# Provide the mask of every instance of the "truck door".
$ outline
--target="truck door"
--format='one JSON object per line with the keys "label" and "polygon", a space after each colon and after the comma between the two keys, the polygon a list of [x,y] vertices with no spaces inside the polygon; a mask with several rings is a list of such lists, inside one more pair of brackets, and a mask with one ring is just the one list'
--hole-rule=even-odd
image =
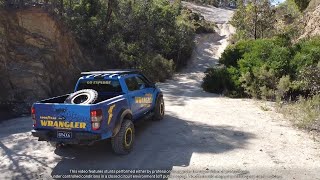
{"label": "truck door", "polygon": [[126,77],[125,82],[127,86],[128,90],[127,96],[128,94],[128,99],[134,118],[138,118],[141,114],[142,110],[142,106],[140,102],[139,101],[139,97],[143,96],[142,90],[141,92],[140,89],[139,85],[135,76],[132,76],[127,78]]}
{"label": "truck door", "polygon": [[145,78],[139,75],[136,76],[136,77],[139,87],[140,91],[142,92],[142,96],[138,98],[140,98],[140,100],[138,99],[141,104],[141,109],[143,113],[148,112],[152,107],[153,102],[155,94],[153,93],[155,92],[154,89],[151,84],[150,85],[146,79],[145,81]]}

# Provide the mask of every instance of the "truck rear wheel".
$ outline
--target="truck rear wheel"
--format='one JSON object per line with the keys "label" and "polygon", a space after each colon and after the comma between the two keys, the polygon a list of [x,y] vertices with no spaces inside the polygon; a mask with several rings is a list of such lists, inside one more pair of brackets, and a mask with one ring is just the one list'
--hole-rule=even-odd
{"label": "truck rear wheel", "polygon": [[165,112],[165,106],[164,102],[163,97],[159,96],[157,99],[156,104],[154,110],[154,118],[152,119],[157,120],[162,120],[164,116]]}
{"label": "truck rear wheel", "polygon": [[112,148],[115,153],[118,154],[124,155],[129,153],[132,151],[134,142],[135,135],[135,131],[134,126],[131,120],[124,119],[124,120],[121,125],[119,132],[111,139]]}

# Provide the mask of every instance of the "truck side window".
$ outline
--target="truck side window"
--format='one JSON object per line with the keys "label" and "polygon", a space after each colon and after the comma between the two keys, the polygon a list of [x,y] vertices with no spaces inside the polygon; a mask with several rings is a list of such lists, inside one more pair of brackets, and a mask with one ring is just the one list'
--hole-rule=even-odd
{"label": "truck side window", "polygon": [[132,91],[139,90],[139,85],[135,77],[131,77],[126,79],[125,78],[125,82],[127,86],[129,91]]}
{"label": "truck side window", "polygon": [[142,88],[140,87],[147,87],[148,85],[148,84],[142,77],[138,76],[136,76],[137,81],[140,89]]}

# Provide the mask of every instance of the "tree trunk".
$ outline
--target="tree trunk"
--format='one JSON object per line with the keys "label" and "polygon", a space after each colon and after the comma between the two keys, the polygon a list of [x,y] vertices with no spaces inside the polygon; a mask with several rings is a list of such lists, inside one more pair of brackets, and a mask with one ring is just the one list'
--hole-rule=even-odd
{"label": "tree trunk", "polygon": [[108,0],[108,4],[107,13],[106,21],[104,29],[106,29],[108,26],[108,24],[111,19],[112,14],[113,10],[114,2],[115,4],[114,0]]}
{"label": "tree trunk", "polygon": [[257,4],[256,0],[254,2],[254,12],[255,16],[254,23],[254,39],[257,39],[257,30],[258,16],[257,8]]}

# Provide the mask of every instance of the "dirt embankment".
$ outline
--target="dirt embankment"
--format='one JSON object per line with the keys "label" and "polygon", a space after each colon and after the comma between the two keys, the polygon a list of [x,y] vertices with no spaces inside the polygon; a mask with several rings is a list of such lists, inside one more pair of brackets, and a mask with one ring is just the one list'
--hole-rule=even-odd
{"label": "dirt embankment", "polygon": [[303,27],[302,34],[299,39],[311,37],[320,35],[320,1],[318,0],[311,0],[308,7],[305,11],[304,13],[305,13],[301,21],[302,25],[300,26]]}
{"label": "dirt embankment", "polygon": [[32,8],[27,10],[8,11],[0,10],[0,105],[0,118],[9,111],[13,110],[14,114],[24,113],[29,111],[29,105],[37,100],[55,95],[70,92],[82,68],[87,66],[87,62],[75,40],[72,37],[71,33],[66,31],[50,15],[38,8]]}

